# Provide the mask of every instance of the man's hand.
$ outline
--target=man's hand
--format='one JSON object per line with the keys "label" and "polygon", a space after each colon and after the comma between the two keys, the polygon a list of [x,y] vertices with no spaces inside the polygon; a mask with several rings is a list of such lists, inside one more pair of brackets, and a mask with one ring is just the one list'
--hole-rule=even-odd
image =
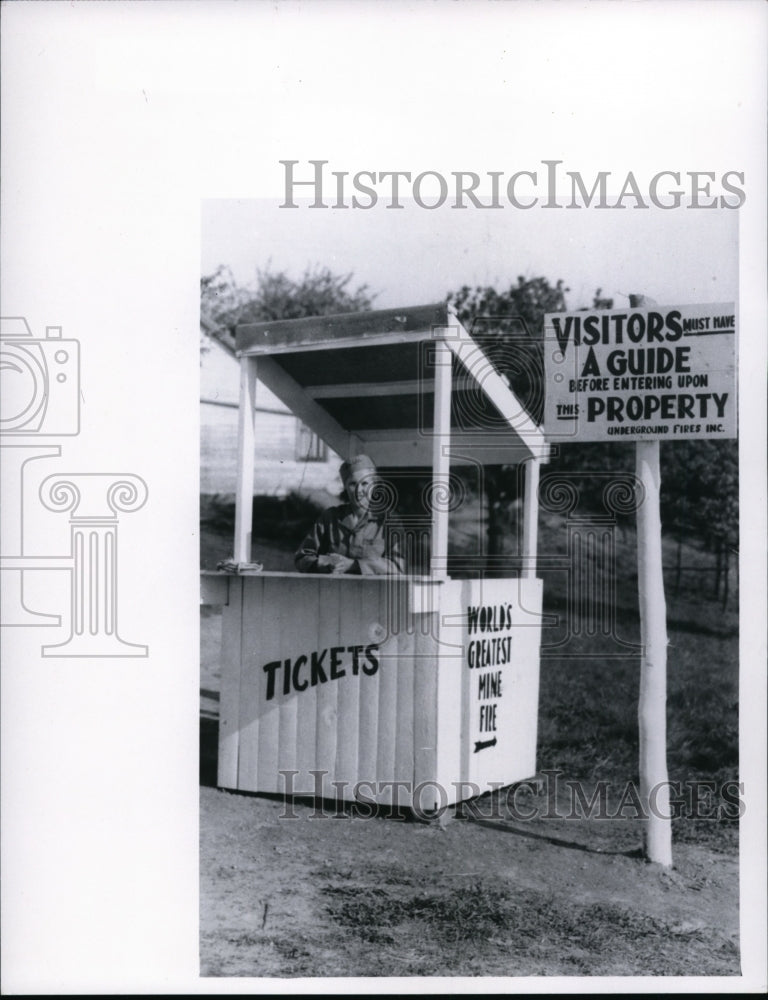
{"label": "man's hand", "polygon": [[348,572],[354,564],[354,560],[338,553],[331,553],[331,554],[320,556],[317,563],[324,568],[330,567],[331,573],[335,575],[344,574]]}

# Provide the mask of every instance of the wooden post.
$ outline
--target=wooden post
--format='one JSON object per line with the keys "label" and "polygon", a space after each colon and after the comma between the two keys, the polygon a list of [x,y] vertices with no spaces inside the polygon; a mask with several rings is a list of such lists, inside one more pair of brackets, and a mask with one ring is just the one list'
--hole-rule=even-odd
{"label": "wooden post", "polygon": [[[667,655],[666,607],[663,574],[660,504],[660,450],[658,441],[636,443],[636,474],[644,492],[637,514],[638,582],[642,653],[638,710],[639,734],[639,769],[641,802],[647,816],[644,850],[647,859],[667,867],[672,865],[670,804],[666,752],[666,677]],[[643,295],[633,294],[629,296],[631,308],[639,308],[656,305],[656,301]]]}
{"label": "wooden post", "polygon": [[234,562],[239,563],[251,563],[253,488],[255,436],[256,368],[256,358],[244,356],[240,360],[240,389],[238,419],[238,462],[235,517]]}
{"label": "wooden post", "polygon": [[541,460],[537,455],[525,461],[525,477],[523,514],[522,577],[527,578],[536,578],[537,539],[538,535],[538,492]]}
{"label": "wooden post", "polygon": [[660,487],[659,441],[636,443],[636,475],[644,490],[644,496],[637,512],[638,581],[642,653],[638,710],[640,759],[639,766],[641,803],[648,816],[644,849],[648,860],[668,867],[672,865],[671,825],[668,777],[666,757],[666,670],[667,648],[666,611],[662,565],[661,526],[659,499]]}
{"label": "wooden post", "polygon": [[450,421],[451,399],[452,353],[443,339],[435,342],[435,386],[433,428],[431,545],[430,575],[434,577],[447,577],[448,526],[448,501],[450,489],[449,473],[450,469]]}

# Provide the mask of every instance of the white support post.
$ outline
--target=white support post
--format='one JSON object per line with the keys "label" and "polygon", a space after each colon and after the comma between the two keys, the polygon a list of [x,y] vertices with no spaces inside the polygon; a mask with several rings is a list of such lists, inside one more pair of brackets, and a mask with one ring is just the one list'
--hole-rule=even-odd
{"label": "white support post", "polygon": [[238,467],[235,518],[234,562],[239,564],[251,562],[253,489],[255,436],[255,412],[257,363],[254,357],[243,356],[240,360],[240,389],[238,419]]}
{"label": "white support post", "polygon": [[647,817],[645,843],[645,853],[648,860],[667,867],[672,866],[671,826],[666,749],[666,682],[667,648],[666,609],[662,568],[661,524],[659,500],[660,484],[659,441],[636,442],[636,474],[645,493],[637,512],[638,580],[642,653],[638,710],[640,798]]}
{"label": "white support post", "polygon": [[448,519],[450,488],[450,422],[451,400],[452,352],[444,340],[437,340],[435,344],[435,380],[432,469],[432,521],[430,576],[447,577]]}
{"label": "white support post", "polygon": [[522,578],[535,578],[537,570],[536,564],[537,554],[538,522],[538,494],[541,460],[537,455],[525,461],[523,542],[522,547]]}

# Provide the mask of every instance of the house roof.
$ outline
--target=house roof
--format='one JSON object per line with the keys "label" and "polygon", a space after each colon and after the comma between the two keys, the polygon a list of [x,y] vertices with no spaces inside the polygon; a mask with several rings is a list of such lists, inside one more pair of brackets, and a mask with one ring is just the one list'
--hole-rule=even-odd
{"label": "house roof", "polygon": [[380,466],[430,466],[433,458],[436,344],[442,340],[450,349],[452,359],[450,456],[454,464],[513,464],[533,455],[546,458],[547,447],[542,429],[534,423],[506,381],[444,302],[422,306],[238,325],[235,346],[239,355],[256,358],[257,377],[319,436],[344,457],[364,450]]}

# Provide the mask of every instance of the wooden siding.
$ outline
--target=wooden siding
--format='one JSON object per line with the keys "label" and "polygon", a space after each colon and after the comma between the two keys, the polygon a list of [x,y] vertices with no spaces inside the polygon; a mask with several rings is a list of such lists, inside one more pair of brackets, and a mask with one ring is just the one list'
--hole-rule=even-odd
{"label": "wooden siding", "polygon": [[[229,603],[224,609],[219,785],[243,791],[302,794],[431,809],[465,798],[489,789],[489,782],[507,784],[535,774],[535,757],[541,584],[539,580],[450,581],[314,576],[295,574],[261,574],[232,578]],[[501,667],[503,696],[497,699],[497,727],[493,745],[478,753],[478,678],[482,671],[468,666],[468,643],[488,636],[467,636],[467,607],[485,602],[514,609],[506,634],[511,635],[512,659]]]}
{"label": "wooden siding", "polygon": [[[200,493],[204,494],[235,494],[237,478],[237,459],[239,363],[232,353],[213,340],[201,360],[200,377]],[[326,490],[333,494],[338,492],[340,483],[337,475],[340,459],[329,450],[327,460],[319,462],[296,461],[296,443],[298,418],[260,381],[256,391],[256,427],[254,493],[268,495],[283,495],[295,489]]]}
{"label": "wooden siding", "polygon": [[[254,493],[268,495],[283,494],[300,487],[311,489],[326,489],[335,494],[341,488],[338,473],[340,459],[330,451],[328,460],[320,462],[308,462],[296,461],[297,418],[291,414],[257,413],[256,433]],[[237,409],[202,403],[200,435],[200,494],[234,494],[237,480]]]}

